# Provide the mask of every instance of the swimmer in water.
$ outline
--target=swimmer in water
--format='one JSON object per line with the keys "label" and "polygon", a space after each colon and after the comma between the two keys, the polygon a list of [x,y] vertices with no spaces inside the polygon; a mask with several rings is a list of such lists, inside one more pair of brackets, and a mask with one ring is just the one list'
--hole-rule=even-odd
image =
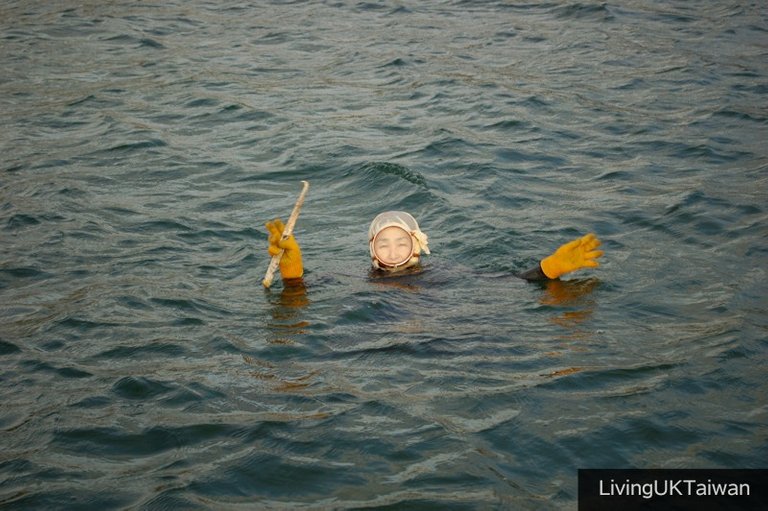
{"label": "swimmer in water", "polygon": [[[389,211],[380,214],[373,220],[369,228],[368,238],[372,265],[375,272],[395,275],[402,274],[405,270],[418,268],[421,254],[430,254],[427,235],[420,230],[417,222],[413,216],[403,211]],[[517,276],[527,280],[537,280],[556,279],[563,275],[584,268],[594,268],[599,266],[597,259],[604,254],[598,248],[602,242],[593,234],[588,234],[560,246],[555,252],[541,260],[537,266]],[[300,247],[292,234],[286,241],[281,239],[284,228],[282,221],[276,219],[266,224],[269,234],[269,255],[273,256],[284,250],[279,265],[282,279],[288,285],[301,282],[303,275],[303,265]]]}

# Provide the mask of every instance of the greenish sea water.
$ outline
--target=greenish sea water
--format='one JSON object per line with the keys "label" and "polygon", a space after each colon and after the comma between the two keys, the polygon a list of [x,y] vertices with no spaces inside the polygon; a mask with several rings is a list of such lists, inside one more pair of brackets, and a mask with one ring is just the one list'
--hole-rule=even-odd
{"label": "greenish sea water", "polygon": [[[768,137],[768,12],[761,2],[722,1],[516,2],[491,1],[51,2],[7,1],[0,8],[0,396],[0,509],[293,509],[576,510],[578,468],[765,468],[768,457],[768,297]],[[376,214],[392,208],[410,211],[431,239],[423,273],[397,279],[370,279],[366,228]],[[304,290],[260,286],[268,261],[265,221],[291,212],[303,179],[312,184],[296,228],[307,271]],[[603,239],[602,267],[544,284],[514,278],[561,244],[589,231]]]}

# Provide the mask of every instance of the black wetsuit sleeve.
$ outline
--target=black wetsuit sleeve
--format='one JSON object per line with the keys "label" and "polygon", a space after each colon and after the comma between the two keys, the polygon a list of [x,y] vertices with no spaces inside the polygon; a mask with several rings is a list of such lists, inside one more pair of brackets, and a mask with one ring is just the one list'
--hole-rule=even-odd
{"label": "black wetsuit sleeve", "polygon": [[530,281],[546,280],[550,279],[546,275],[541,268],[540,264],[538,264],[534,267],[522,273],[515,275],[518,277]]}

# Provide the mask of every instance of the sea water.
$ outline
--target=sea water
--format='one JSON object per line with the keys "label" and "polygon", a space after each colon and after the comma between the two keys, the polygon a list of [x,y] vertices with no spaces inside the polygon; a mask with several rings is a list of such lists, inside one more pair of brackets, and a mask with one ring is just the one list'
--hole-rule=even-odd
{"label": "sea water", "polygon": [[[759,468],[768,460],[767,336],[768,14],[763,2],[715,1],[522,2],[473,1],[39,2],[10,0],[0,6],[0,358],[0,507],[11,509],[576,509],[578,468]],[[410,211],[431,242],[421,275],[375,280],[369,276],[367,225],[378,212],[395,209]],[[311,185],[295,230],[305,260],[305,288],[260,285],[268,264],[265,221],[289,216],[303,179]],[[530,283],[514,277],[572,238],[594,231],[603,241],[602,265],[552,282]]]}

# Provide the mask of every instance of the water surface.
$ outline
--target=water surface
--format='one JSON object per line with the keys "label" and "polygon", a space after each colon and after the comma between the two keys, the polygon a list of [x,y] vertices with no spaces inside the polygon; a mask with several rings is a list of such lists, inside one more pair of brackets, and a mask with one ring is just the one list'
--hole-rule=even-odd
{"label": "water surface", "polygon": [[[433,1],[403,2],[32,2],[19,0],[0,6],[0,148],[0,390],[0,507],[15,509],[575,509],[577,468],[764,468],[768,453],[766,252],[768,16],[759,2],[567,2]],[[378,211],[405,209],[416,215],[433,249],[421,275],[391,280],[368,279],[367,226]],[[306,290],[260,287],[267,264],[265,220],[289,214],[303,179],[312,185],[296,230],[305,257]],[[513,278],[569,239],[592,230],[602,237],[606,253],[601,267],[542,285]]]}

